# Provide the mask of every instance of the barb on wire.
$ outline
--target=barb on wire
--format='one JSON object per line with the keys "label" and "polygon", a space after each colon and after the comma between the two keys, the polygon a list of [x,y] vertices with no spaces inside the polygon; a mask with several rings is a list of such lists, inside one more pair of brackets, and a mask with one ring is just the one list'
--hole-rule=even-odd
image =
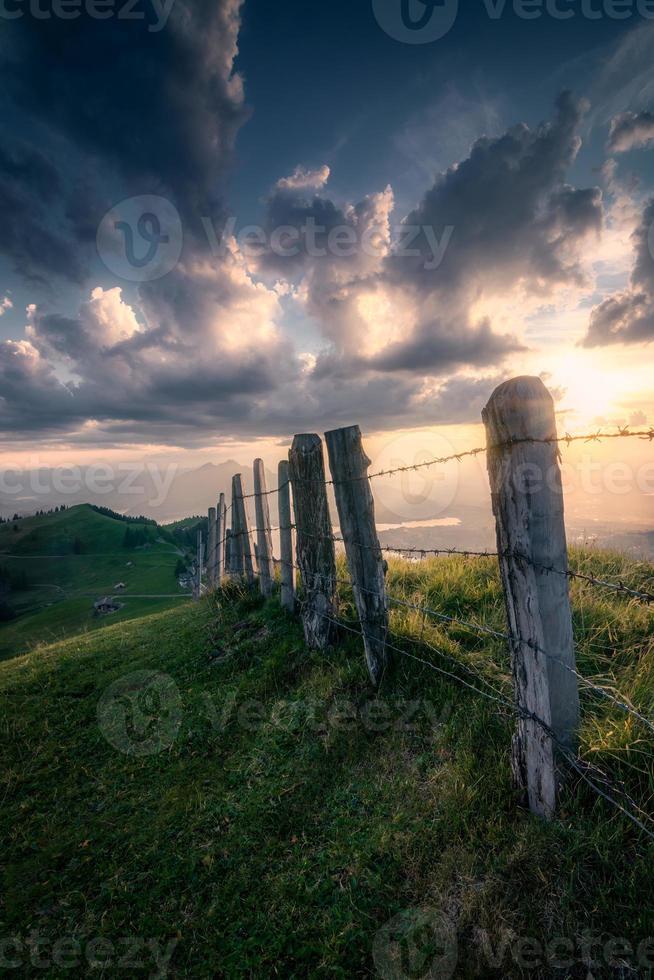
{"label": "barb on wire", "polygon": [[272,496],[278,494],[283,489],[290,485],[290,480],[289,480],[270,490],[264,491],[258,494],[256,493],[247,494],[237,498],[244,501],[247,500],[255,499],[260,496]]}
{"label": "barb on wire", "polygon": [[595,433],[572,435],[568,433],[562,436],[554,436],[540,439],[531,437],[510,440],[492,447],[494,449],[510,448],[522,444],[564,444],[568,445],[578,442],[592,443],[623,438],[637,438],[654,443],[654,426],[647,430],[631,431],[629,426],[618,426],[618,432],[604,432],[600,429]]}

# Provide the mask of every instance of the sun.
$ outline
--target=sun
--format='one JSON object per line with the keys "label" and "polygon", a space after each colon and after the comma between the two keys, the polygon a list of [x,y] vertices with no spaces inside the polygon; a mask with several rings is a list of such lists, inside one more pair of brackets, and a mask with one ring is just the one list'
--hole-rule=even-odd
{"label": "sun", "polygon": [[612,367],[606,361],[606,356],[600,357],[586,351],[571,351],[558,361],[547,384],[553,389],[562,389],[563,395],[557,406],[558,411],[565,413],[569,420],[569,425],[575,427],[606,422],[624,421],[624,410],[621,406],[632,390],[633,374],[616,365]]}

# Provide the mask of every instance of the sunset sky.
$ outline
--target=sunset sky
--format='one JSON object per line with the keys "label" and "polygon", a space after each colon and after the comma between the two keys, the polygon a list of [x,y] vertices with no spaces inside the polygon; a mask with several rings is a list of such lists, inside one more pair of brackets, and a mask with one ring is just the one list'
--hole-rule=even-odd
{"label": "sunset sky", "polygon": [[[6,465],[143,456],[184,461],[278,455],[291,434],[358,422],[383,452],[398,432],[449,425],[448,436],[460,449],[477,442],[480,411],[495,385],[516,374],[542,374],[555,395],[562,429],[654,422],[651,342],[654,338],[654,20],[644,17],[647,5],[622,5],[618,20],[610,3],[559,3],[572,17],[521,16],[514,6],[468,1],[443,36],[421,44],[391,36],[396,0],[317,3],[258,0],[174,0],[165,24],[151,3],[140,0],[141,19],[106,18],[38,19],[28,12],[0,24],[3,129],[0,161],[0,428]],[[162,268],[152,270],[141,260],[158,234],[166,238]],[[130,234],[137,264],[125,257]],[[325,229],[311,244],[310,229]]]}

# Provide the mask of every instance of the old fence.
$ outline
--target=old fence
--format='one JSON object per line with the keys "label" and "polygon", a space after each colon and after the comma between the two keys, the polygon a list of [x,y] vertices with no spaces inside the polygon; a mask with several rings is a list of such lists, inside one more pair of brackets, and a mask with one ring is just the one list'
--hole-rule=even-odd
{"label": "old fence", "polygon": [[[379,687],[392,655],[410,657],[495,702],[517,719],[512,748],[513,777],[534,813],[551,820],[566,771],[574,770],[596,791],[654,839],[654,823],[621,789],[610,786],[606,775],[578,757],[577,745],[580,716],[580,690],[599,694],[654,734],[654,724],[616,691],[590,682],[577,671],[569,583],[574,578],[648,604],[654,602],[652,593],[570,570],[568,560],[560,463],[560,444],[603,438],[638,438],[654,441],[654,430],[558,437],[553,399],[540,379],[523,377],[503,384],[495,391],[483,413],[488,445],[414,466],[371,474],[358,425],[324,434],[331,477],[327,480],[323,442],[317,434],[296,435],[287,459],[279,463],[278,486],[268,490],[262,460],[254,462],[253,494],[244,494],[242,475],[234,476],[229,510],[224,492],[209,513],[206,583],[202,584],[204,545],[198,540],[197,594],[220,587],[226,577],[241,578],[268,597],[275,591],[275,565],[279,570],[281,602],[287,610],[300,612],[308,647],[321,650],[336,642],[341,630],[354,631],[361,637],[371,682]],[[375,478],[452,462],[486,453],[498,547],[496,553],[430,549],[387,549],[379,543],[371,481]],[[394,597],[387,588],[385,554],[391,552],[416,559],[447,554],[498,559],[505,599],[507,627],[503,632]],[[415,610],[428,617],[504,641],[510,650],[515,698],[511,699],[489,685],[487,680],[455,658],[429,647],[441,660],[436,664],[412,653],[389,629],[389,608],[394,605]],[[338,586],[351,585],[359,621],[357,628],[338,619]],[[338,579],[336,544],[345,550],[350,582]],[[333,488],[341,534],[334,535],[327,488]],[[270,507],[273,496],[278,504],[278,526],[271,526]],[[272,531],[280,534],[280,556],[273,557]],[[248,501],[253,501],[256,518],[254,528],[249,524]],[[300,597],[296,590],[296,574],[301,584]]]}

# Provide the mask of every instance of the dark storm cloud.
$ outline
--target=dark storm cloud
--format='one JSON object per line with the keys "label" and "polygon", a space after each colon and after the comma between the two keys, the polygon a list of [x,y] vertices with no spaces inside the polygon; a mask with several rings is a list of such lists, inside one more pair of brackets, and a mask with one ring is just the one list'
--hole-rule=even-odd
{"label": "dark storm cloud", "polygon": [[436,273],[425,267],[430,252],[423,232],[416,242],[420,254],[412,258],[389,258],[389,277],[400,283],[412,282],[422,295],[456,288],[501,290],[529,277],[531,289],[547,291],[557,284],[583,281],[574,246],[590,232],[602,229],[602,200],[599,188],[573,189],[564,181],[580,147],[578,129],[586,105],[566,92],[558,98],[554,120],[532,129],[524,124],[514,126],[498,138],[482,138],[475,143],[468,158],[442,175],[406,220],[408,226],[434,229],[440,234],[448,225],[454,231],[443,261]]}
{"label": "dark storm cloud", "polygon": [[176,205],[190,214],[197,205],[207,205],[217,193],[216,179],[228,164],[235,136],[245,117],[240,79],[231,72],[238,31],[241,0],[176,0],[165,28],[151,34],[149,20],[97,19],[85,15],[74,20],[25,18],[20,21],[20,42],[2,66],[10,94],[22,112],[43,122],[97,159],[101,166],[113,165],[134,194],[164,189],[173,193]]}
{"label": "dark storm cloud", "polygon": [[11,130],[5,131],[0,196],[4,220],[2,244],[24,274],[80,280],[82,258],[93,254],[99,221],[113,203],[134,195],[159,194],[171,200],[182,216],[185,250],[176,268],[165,278],[141,285],[133,309],[124,302],[119,289],[94,289],[75,317],[38,309],[31,313],[25,342],[3,344],[0,362],[0,424],[6,433],[77,431],[89,421],[108,427],[115,423],[136,437],[158,423],[176,433],[209,430],[220,419],[230,423],[256,410],[258,402],[297,369],[288,345],[266,326],[274,317],[275,294],[263,295],[230,257],[214,261],[199,218],[222,214],[222,188],[237,131],[246,116],[241,79],[234,70],[242,0],[176,0],[165,27],[152,33],[149,21],[80,17],[74,20],[23,18],[10,24],[13,43],[0,52],[6,92],[21,127],[21,143]]}
{"label": "dark storm cloud", "polygon": [[634,149],[645,147],[654,141],[654,113],[647,111],[642,111],[638,113],[624,112],[613,118],[611,125],[608,146],[609,153],[624,153]]}
{"label": "dark storm cloud", "polygon": [[646,206],[639,226],[632,236],[635,258],[629,288],[610,297],[592,311],[588,331],[583,343],[587,348],[618,343],[629,344],[651,342],[654,337],[654,197]]}
{"label": "dark storm cloud", "polygon": [[48,272],[79,283],[83,276],[83,269],[74,243],[60,233],[52,219],[61,185],[57,170],[39,150],[17,141],[11,146],[0,147],[0,250],[9,256],[16,272],[30,280],[43,280]]}
{"label": "dark storm cloud", "polygon": [[[13,41],[0,49],[0,69],[15,125],[4,130],[0,152],[0,205],[4,216],[0,245],[25,276],[54,276],[80,281],[100,220],[110,205],[126,197],[153,193],[170,197],[184,218],[188,235],[199,229],[199,215],[221,214],[220,180],[229,164],[236,134],[245,117],[241,79],[233,73],[241,0],[175,0],[168,23],[154,34],[149,20],[99,19],[84,15],[74,19],[23,17],[4,26]],[[53,199],[60,216],[54,229],[51,214]],[[108,201],[108,189],[113,189],[114,201]],[[29,151],[20,147],[29,140]]]}
{"label": "dark storm cloud", "polygon": [[421,374],[430,369],[442,369],[457,366],[487,367],[501,361],[510,353],[526,349],[512,336],[493,334],[489,320],[484,320],[481,324],[469,327],[464,330],[457,330],[454,323],[433,323],[422,326],[418,333],[406,341],[389,345],[382,353],[370,359],[370,365],[378,370],[387,371],[408,371]]}

